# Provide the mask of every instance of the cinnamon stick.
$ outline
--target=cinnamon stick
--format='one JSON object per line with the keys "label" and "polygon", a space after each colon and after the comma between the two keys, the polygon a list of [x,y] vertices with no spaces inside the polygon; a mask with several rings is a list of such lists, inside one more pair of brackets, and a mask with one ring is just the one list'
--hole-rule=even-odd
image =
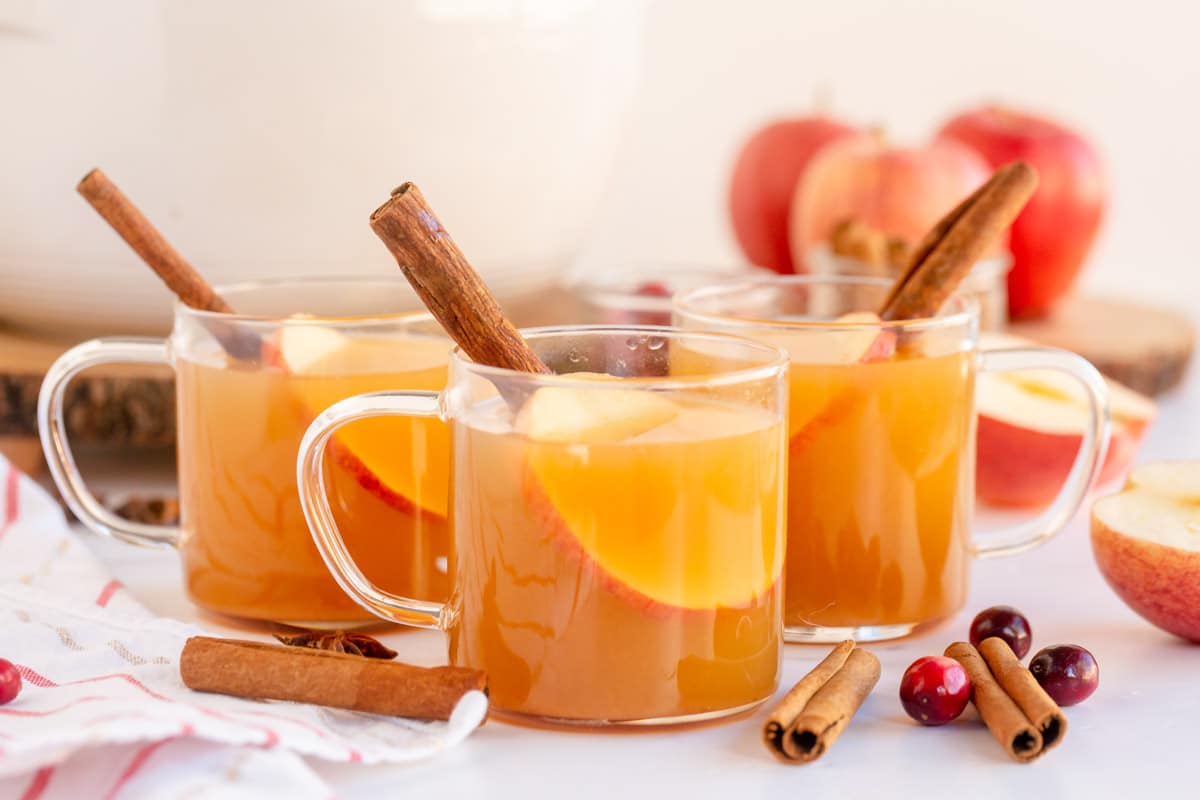
{"label": "cinnamon stick", "polygon": [[233,311],[200,274],[169,242],[137,207],[101,169],[97,168],[86,174],[77,186],[77,190],[126,243],[148,264],[179,299],[186,305],[195,309],[228,313]]}
{"label": "cinnamon stick", "polygon": [[1041,734],[1016,703],[996,680],[983,658],[973,645],[966,642],[955,642],[946,648],[945,655],[959,662],[963,667],[972,685],[972,700],[984,722],[993,735],[1011,757],[1020,762],[1027,763],[1038,757],[1044,750]]}
{"label": "cinnamon stick", "polygon": [[884,321],[892,321],[933,316],[978,260],[986,254],[1027,203],[1037,185],[1037,174],[1026,162],[1014,161],[996,170],[990,179],[938,222],[912,251],[907,269],[894,286],[878,314]]}
{"label": "cinnamon stick", "polygon": [[842,667],[855,646],[854,640],[847,640],[840,643],[819,663],[797,683],[789,691],[769,715],[763,729],[764,742],[775,755],[786,761],[790,759],[784,748],[785,734],[816,692]]}
{"label": "cinnamon stick", "polygon": [[1042,753],[1059,744],[1067,731],[1067,719],[1059,706],[1045,691],[1027,668],[1022,665],[1006,642],[998,637],[991,637],[981,642],[978,650],[998,683],[1040,733],[1042,741]]}
{"label": "cinnamon stick", "polygon": [[182,682],[191,689],[246,698],[284,700],[424,720],[446,720],[465,693],[486,690],[486,675],[479,670],[457,667],[424,668],[397,662],[314,649],[205,637],[189,637],[179,659]]}
{"label": "cinnamon stick", "polygon": [[[76,187],[78,192],[159,277],[184,305],[199,310],[231,314],[235,312],[204,278],[170,243],[139,209],[101,169],[95,168],[85,175]],[[249,330],[214,320],[205,324],[226,352],[237,359],[254,359],[260,356],[262,347],[261,337]]]}
{"label": "cinnamon stick", "polygon": [[831,653],[790,690],[783,700],[770,714],[763,730],[764,741],[773,754],[784,762],[802,764],[816,760],[832,746],[880,678],[879,660],[869,652],[856,647],[852,639],[838,644]]}
{"label": "cinnamon stick", "polygon": [[389,250],[424,303],[464,352],[477,363],[524,372],[539,373],[551,372],[502,312],[497,302],[427,203],[414,183],[406,182],[394,190],[390,198],[370,216],[370,225]]}

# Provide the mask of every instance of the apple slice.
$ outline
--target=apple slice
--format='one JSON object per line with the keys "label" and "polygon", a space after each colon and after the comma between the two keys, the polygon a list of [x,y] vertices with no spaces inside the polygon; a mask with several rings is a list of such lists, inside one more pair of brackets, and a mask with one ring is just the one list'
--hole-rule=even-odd
{"label": "apple slice", "polygon": [[787,351],[794,362],[802,364],[849,364],[857,362],[868,362],[886,359],[894,353],[896,337],[895,332],[878,326],[884,325],[881,318],[873,312],[864,311],[845,314],[839,317],[829,327],[808,332],[788,332],[777,342]]}
{"label": "apple slice", "polygon": [[[1083,389],[1070,377],[1054,370],[1028,370],[1015,372],[980,374],[977,380],[977,495],[981,501],[995,506],[1032,507],[1049,504],[1065,480],[1082,439],[1087,421],[1087,400]],[[1112,431],[1109,448],[1097,482],[1100,486],[1122,477],[1129,466],[1157,409],[1152,400],[1108,379]],[[1038,346],[1028,341],[1001,334],[984,334],[980,345],[985,349]]]}
{"label": "apple slice", "polygon": [[1092,507],[1091,537],[1095,559],[1102,574],[1112,588],[1131,609],[1159,628],[1189,640],[1200,642],[1200,462],[1174,462],[1147,465],[1136,469],[1129,485],[1122,492],[1098,500]]}
{"label": "apple slice", "polygon": [[[542,442],[562,442],[582,444],[594,444],[620,441],[637,436],[670,421],[678,415],[680,407],[664,395],[648,391],[623,388],[599,388],[563,386],[546,386],[538,389],[522,406],[514,422],[514,428],[532,439]],[[571,378],[608,382],[621,380],[615,376],[582,372],[571,374]]]}
{"label": "apple slice", "polygon": [[[275,340],[264,346],[264,359],[291,374],[287,388],[299,401],[310,418],[351,394],[394,388],[402,378],[405,388],[439,390],[444,386],[449,342],[433,337],[351,337],[328,327],[300,324],[283,326]],[[445,520],[447,515],[449,434],[446,424],[432,419],[393,420],[379,418],[361,421],[340,430],[330,445],[331,461],[355,477],[359,484],[395,509]],[[424,453],[443,452],[447,456],[425,464]],[[412,445],[420,440],[420,449]]]}
{"label": "apple slice", "polygon": [[772,590],[782,570],[782,548],[776,536],[780,472],[779,429],[766,412],[680,404],[648,391],[616,388],[546,387],[534,394],[520,412],[517,429],[530,437],[523,493],[528,510],[561,553],[580,564],[581,591],[599,587],[650,615],[661,616],[692,609],[710,612],[717,607],[744,607]]}
{"label": "apple slice", "polygon": [[[788,351],[793,363],[805,365],[870,363],[890,359],[895,352],[897,337],[895,331],[879,327],[884,323],[874,312],[853,312],[838,317],[837,322],[848,326],[845,330],[832,329],[798,335],[791,333],[786,341],[777,342]],[[789,413],[790,449],[802,447],[811,440],[821,426],[834,423],[853,411],[856,394],[840,385],[818,383],[806,387],[805,391],[792,391],[789,396]]]}

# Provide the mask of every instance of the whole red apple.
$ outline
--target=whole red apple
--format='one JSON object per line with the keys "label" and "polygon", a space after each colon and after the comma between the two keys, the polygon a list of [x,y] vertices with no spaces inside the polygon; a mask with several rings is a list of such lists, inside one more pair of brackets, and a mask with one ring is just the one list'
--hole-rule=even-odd
{"label": "whole red apple", "polygon": [[969,148],[947,140],[920,147],[891,147],[877,135],[864,134],[830,143],[809,163],[796,188],[790,215],[790,246],[798,270],[803,268],[805,255],[812,246],[828,241],[835,226],[849,218],[856,218],[875,228],[915,244],[935,222],[989,178],[991,172],[985,160]]}
{"label": "whole red apple", "polygon": [[729,192],[729,209],[735,235],[748,260],[753,264],[786,274],[794,271],[788,240],[788,215],[796,184],[809,161],[826,144],[855,132],[854,128],[823,116],[812,116],[775,121],[759,129],[744,144],[734,165]]}
{"label": "whole red apple", "polygon": [[1082,136],[1051,120],[993,105],[953,117],[939,132],[939,140],[963,143],[978,152],[994,167],[1020,158],[1030,164],[1039,172],[1039,187],[1012,227],[1010,237],[1013,266],[1008,278],[1008,297],[1011,318],[1042,316],[1067,292],[1083,264],[1100,225],[1106,203],[1106,187],[1098,154]]}

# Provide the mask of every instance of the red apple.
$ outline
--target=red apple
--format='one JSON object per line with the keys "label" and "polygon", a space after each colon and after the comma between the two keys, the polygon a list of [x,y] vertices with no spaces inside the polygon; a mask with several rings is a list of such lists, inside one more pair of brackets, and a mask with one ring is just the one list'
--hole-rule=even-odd
{"label": "red apple", "polygon": [[1200,465],[1195,462],[1170,462],[1135,468],[1124,491],[1096,501],[1092,508],[1091,535],[1094,556],[1100,571],[1111,587],[1131,609],[1159,628],[1189,640],[1200,642],[1200,505],[1195,501],[1200,495]]}
{"label": "red apple", "polygon": [[735,235],[748,260],[753,264],[787,274],[795,271],[788,242],[788,214],[797,182],[812,157],[825,145],[837,139],[854,133],[854,128],[820,115],[775,121],[758,130],[743,146],[735,162],[729,190],[729,208]]}
{"label": "red apple", "polygon": [[[1033,507],[1046,505],[1054,498],[1066,477],[1080,445],[1087,418],[1086,400],[1081,388],[1070,377],[1047,369],[1014,372],[981,374],[977,381],[977,405],[978,411],[976,484],[979,501],[995,506]],[[1111,441],[1096,484],[1100,486],[1121,478],[1132,462],[1156,410],[1153,401],[1109,379],[1108,384],[1111,421]],[[1018,337],[990,333],[983,336],[983,348],[1036,346]]]}
{"label": "red apple", "polygon": [[938,135],[939,141],[960,143],[974,149],[994,167],[1020,158],[1038,170],[1039,187],[1012,227],[1009,239],[1014,265],[1008,277],[1009,312],[1013,318],[1043,316],[1061,296],[1067,292],[1085,260],[1100,225],[1106,202],[1106,188],[1099,156],[1082,136],[1050,120],[1002,107],[989,106],[962,114],[949,121]]}
{"label": "red apple", "polygon": [[877,136],[864,134],[839,140],[823,148],[808,166],[795,189],[789,223],[791,252],[799,271],[805,263],[805,254],[815,245],[829,241],[835,226],[853,217],[885,233],[915,244],[940,218],[988,179],[992,171],[983,158],[966,147],[952,142],[936,142],[923,147],[905,148],[889,146]]}

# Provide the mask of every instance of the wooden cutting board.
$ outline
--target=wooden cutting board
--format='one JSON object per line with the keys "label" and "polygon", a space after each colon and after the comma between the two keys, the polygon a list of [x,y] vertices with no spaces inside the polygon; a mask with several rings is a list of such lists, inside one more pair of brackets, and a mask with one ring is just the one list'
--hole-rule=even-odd
{"label": "wooden cutting board", "polygon": [[[68,433],[73,442],[142,448],[161,448],[174,443],[175,424],[173,379],[170,368],[138,365],[112,365],[85,371],[73,381],[67,392],[65,412]],[[36,427],[37,396],[44,374],[56,358],[72,346],[74,342],[0,328],[0,450],[27,472],[35,473],[42,465]]]}
{"label": "wooden cutting board", "polygon": [[1180,384],[1192,355],[1195,338],[1195,326],[1190,318],[1174,310],[1097,297],[1077,296],[1064,300],[1047,319],[1012,323],[1008,332],[1048,345],[1071,350],[1087,358],[1104,374],[1142,393],[1155,396]]}

